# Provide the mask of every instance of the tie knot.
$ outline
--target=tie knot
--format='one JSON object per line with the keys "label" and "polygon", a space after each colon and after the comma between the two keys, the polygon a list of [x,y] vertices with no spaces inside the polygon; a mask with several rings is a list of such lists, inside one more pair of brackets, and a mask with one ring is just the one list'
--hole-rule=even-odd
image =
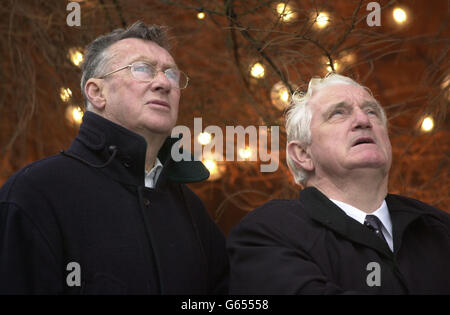
{"label": "tie knot", "polygon": [[364,223],[367,227],[376,232],[381,233],[382,224],[378,217],[374,215],[366,215]]}
{"label": "tie knot", "polygon": [[382,223],[377,216],[373,215],[366,215],[364,223],[364,225],[370,229],[370,230],[376,234],[376,236],[382,240],[387,244],[387,242],[382,232]]}

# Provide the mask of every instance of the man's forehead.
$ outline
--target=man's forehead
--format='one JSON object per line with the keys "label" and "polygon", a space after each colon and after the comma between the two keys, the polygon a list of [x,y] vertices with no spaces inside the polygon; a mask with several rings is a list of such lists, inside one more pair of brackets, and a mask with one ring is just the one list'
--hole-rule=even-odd
{"label": "man's forehead", "polygon": [[150,61],[157,61],[157,59],[164,63],[175,64],[174,60],[168,51],[153,41],[136,38],[127,38],[119,41],[110,46],[109,50],[112,55],[120,58],[114,58],[117,60],[125,60],[130,61],[139,57],[144,57]]}
{"label": "man's forehead", "polygon": [[348,84],[333,84],[323,88],[317,92],[312,95],[311,102],[317,110],[318,109],[326,110],[328,107],[338,103],[351,103],[355,100],[362,101],[366,101],[376,103],[376,100],[371,96],[367,90],[362,87],[354,85]]}

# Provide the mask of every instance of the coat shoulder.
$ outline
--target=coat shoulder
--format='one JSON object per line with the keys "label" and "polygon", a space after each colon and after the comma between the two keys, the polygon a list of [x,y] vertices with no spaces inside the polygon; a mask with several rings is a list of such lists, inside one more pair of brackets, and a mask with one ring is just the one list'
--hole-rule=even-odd
{"label": "coat shoulder", "polygon": [[25,166],[14,174],[11,177],[7,182],[11,181],[15,181],[19,180],[23,178],[40,178],[45,179],[51,176],[59,176],[64,175],[63,171],[68,169],[69,167],[72,168],[76,165],[82,165],[75,161],[60,154],[56,154],[31,163]]}
{"label": "coat shoulder", "polygon": [[18,188],[22,187],[24,184],[29,183],[30,180],[34,180],[39,179],[44,180],[48,180],[52,174],[61,174],[61,169],[64,167],[63,164],[66,163],[59,155],[53,155],[37,161],[31,163],[25,166],[14,174],[8,179],[0,190],[0,200],[5,200],[5,198]]}
{"label": "coat shoulder", "polygon": [[450,221],[450,213],[444,211],[426,203],[416,199],[404,196],[392,194],[389,193],[388,200],[393,201],[397,204],[401,205],[401,209],[405,209],[417,212],[417,213],[422,214],[436,216]]}
{"label": "coat shoulder", "polygon": [[82,164],[61,155],[55,155],[30,163],[11,176],[0,189],[0,202],[9,202],[18,204],[24,209],[42,208],[51,199],[61,191],[71,188],[75,190],[86,181],[86,172],[81,169]]}
{"label": "coat shoulder", "polygon": [[285,218],[295,217],[302,220],[307,220],[307,214],[299,200],[284,200],[280,199],[278,200],[272,200],[253,210],[240,221],[244,224],[251,222],[278,222],[278,220]]}
{"label": "coat shoulder", "polygon": [[283,243],[298,244],[298,240],[312,240],[316,239],[320,231],[314,221],[309,217],[307,212],[299,200],[272,200],[257,208],[248,214],[236,225],[233,228],[228,235],[229,243],[239,242],[251,235],[258,235],[262,238],[268,238],[279,241]]}
{"label": "coat shoulder", "polygon": [[[444,211],[416,199],[411,198],[399,195],[389,194],[387,199],[390,210],[399,211],[404,211],[413,212],[421,216],[432,225],[436,225],[444,226],[447,230],[450,234],[450,213]],[[395,209],[391,209],[392,206]]]}

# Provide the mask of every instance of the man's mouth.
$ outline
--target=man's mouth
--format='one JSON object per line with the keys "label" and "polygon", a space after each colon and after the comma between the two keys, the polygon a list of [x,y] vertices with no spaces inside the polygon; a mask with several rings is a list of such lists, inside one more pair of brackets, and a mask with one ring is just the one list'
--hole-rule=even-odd
{"label": "man's mouth", "polygon": [[148,102],[147,101],[146,105],[158,105],[163,106],[169,108],[170,108],[170,106],[167,102],[159,100],[152,100]]}
{"label": "man's mouth", "polygon": [[352,147],[362,144],[373,144],[376,142],[370,137],[360,137],[356,139],[353,144]]}

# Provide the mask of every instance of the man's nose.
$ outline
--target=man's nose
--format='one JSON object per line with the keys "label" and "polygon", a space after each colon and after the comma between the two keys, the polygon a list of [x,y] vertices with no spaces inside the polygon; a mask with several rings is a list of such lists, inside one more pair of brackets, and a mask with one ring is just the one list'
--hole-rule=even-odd
{"label": "man's nose", "polygon": [[151,82],[151,86],[152,90],[157,90],[170,91],[171,87],[171,84],[169,80],[166,76],[163,71],[158,71],[155,75],[155,76]]}
{"label": "man's nose", "polygon": [[363,110],[359,108],[354,111],[354,118],[353,125],[353,129],[364,128],[362,129],[368,128],[372,128],[372,124],[367,113]]}

